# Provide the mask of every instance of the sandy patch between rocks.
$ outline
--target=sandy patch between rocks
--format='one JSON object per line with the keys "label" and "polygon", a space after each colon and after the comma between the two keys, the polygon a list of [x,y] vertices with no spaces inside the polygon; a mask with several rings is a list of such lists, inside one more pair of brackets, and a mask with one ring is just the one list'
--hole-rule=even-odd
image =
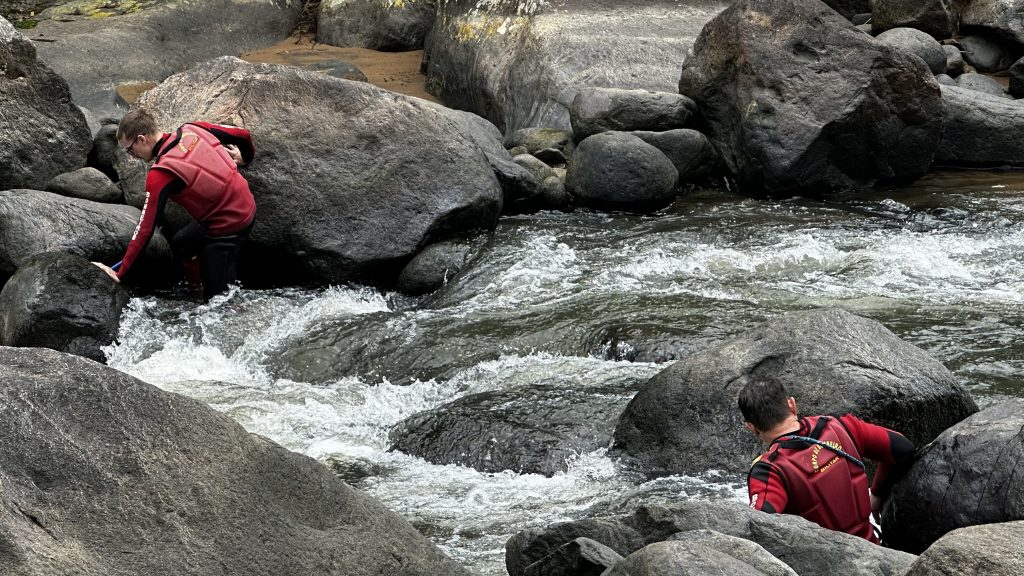
{"label": "sandy patch between rocks", "polygon": [[420,70],[423,54],[423,50],[404,52],[383,52],[362,48],[340,47],[314,42],[312,35],[302,35],[289,38],[270,47],[241,54],[240,58],[249,62],[295,65],[300,67],[331,60],[342,60],[359,68],[367,78],[368,82],[383,89],[436,102],[440,100],[427,93],[425,86],[426,77]]}
{"label": "sandy patch between rocks", "polygon": [[[423,50],[404,52],[384,52],[361,48],[333,46],[315,42],[313,35],[297,35],[284,40],[273,46],[241,54],[238,58],[253,63],[264,63],[290,65],[303,67],[325,61],[338,60],[348,62],[361,70],[369,83],[387,90],[440,103],[439,99],[426,92],[426,75],[420,72]],[[142,93],[158,85],[152,81],[119,85],[116,90],[120,101],[130,107]]]}

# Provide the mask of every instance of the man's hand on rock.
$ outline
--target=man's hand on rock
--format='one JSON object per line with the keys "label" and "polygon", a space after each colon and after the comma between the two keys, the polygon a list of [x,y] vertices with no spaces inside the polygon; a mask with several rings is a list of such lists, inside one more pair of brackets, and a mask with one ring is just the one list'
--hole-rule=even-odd
{"label": "man's hand on rock", "polygon": [[116,272],[111,268],[99,262],[91,262],[95,265],[101,269],[116,283],[120,283],[120,280]]}

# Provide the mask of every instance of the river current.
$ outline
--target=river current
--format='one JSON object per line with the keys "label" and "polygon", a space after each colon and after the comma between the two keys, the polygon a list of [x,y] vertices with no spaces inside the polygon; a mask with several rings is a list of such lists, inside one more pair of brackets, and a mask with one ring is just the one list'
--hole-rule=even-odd
{"label": "river current", "polygon": [[406,417],[482,391],[512,391],[541,383],[571,392],[598,388],[619,398],[621,411],[637,388],[668,364],[630,360],[651,341],[677,356],[708,347],[787,311],[834,306],[874,319],[943,362],[983,407],[1010,396],[1024,397],[1024,323],[1019,312],[1024,296],[1024,175],[1012,172],[948,172],[929,175],[911,187],[884,190],[839,204],[804,200],[756,201],[717,190],[694,191],[656,215],[549,213],[504,218],[494,233],[477,241],[478,252],[471,265],[436,294],[416,299],[361,286],[260,291],[236,289],[202,307],[171,296],[134,297],[123,317],[119,342],[107,349],[109,365],[167,390],[200,399],[255,432],[328,464],[342,477],[401,514],[462,564],[487,576],[504,576],[504,542],[519,530],[592,515],[627,513],[638,504],[697,498],[745,498],[741,479],[716,473],[644,481],[624,471],[601,450],[571,459],[565,472],[549,477],[511,472],[482,473],[466,467],[434,465],[388,448],[388,430]]}

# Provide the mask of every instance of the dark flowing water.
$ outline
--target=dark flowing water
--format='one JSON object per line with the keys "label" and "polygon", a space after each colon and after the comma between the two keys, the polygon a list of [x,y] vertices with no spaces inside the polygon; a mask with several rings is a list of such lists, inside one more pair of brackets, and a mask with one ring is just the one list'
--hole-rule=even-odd
{"label": "dark flowing water", "polygon": [[320,290],[236,291],[205,306],[153,297],[133,300],[123,322],[120,343],[108,349],[110,365],[166,389],[203,400],[251,430],[333,466],[343,477],[405,516],[453,557],[485,575],[503,575],[504,541],[517,530],[590,515],[628,512],[637,504],[693,498],[745,498],[737,479],[709,471],[699,477],[669,477],[646,483],[621,471],[603,450],[579,456],[554,478],[508,472],[489,474],[458,466],[440,466],[388,449],[388,428],[408,416],[473,393],[543,385],[563,388],[567,394],[612,390],[624,406],[637,388],[666,365],[626,361],[656,344],[679,355],[702,349],[787,311],[834,305],[877,320],[942,361],[985,407],[1009,396],[1024,397],[1024,322],[1018,312],[1024,299],[1024,175],[1010,172],[933,174],[910,188],[886,190],[845,203],[753,201],[718,191],[695,192],[656,216],[548,213],[505,219],[491,237],[482,239],[475,263],[437,294],[417,300],[362,287],[334,287]]}

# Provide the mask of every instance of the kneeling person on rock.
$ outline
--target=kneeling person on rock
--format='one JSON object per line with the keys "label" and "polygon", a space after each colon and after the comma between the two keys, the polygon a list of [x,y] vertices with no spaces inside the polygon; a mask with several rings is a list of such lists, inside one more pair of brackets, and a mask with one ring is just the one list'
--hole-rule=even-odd
{"label": "kneeling person on rock", "polygon": [[201,280],[204,300],[224,291],[236,278],[236,262],[239,250],[250,234],[255,216],[255,202],[246,180],[237,170],[252,160],[255,150],[249,131],[237,127],[198,122],[184,124],[172,133],[160,133],[154,116],[148,110],[140,108],[126,114],[120,123],[116,134],[119,145],[132,157],[153,163],[146,177],[146,198],[141,217],[121,262],[111,267],[96,263],[116,281],[120,282],[149,241],[168,198],[179,204],[195,219],[170,240],[175,257],[183,261],[186,278],[191,286],[197,287]]}
{"label": "kneeling person on rock", "polygon": [[[867,423],[850,414],[798,417],[796,402],[780,381],[769,377],[760,377],[749,382],[739,393],[738,404],[746,425],[769,449],[755,460],[748,475],[750,507],[767,512],[799,515],[824,527],[862,537],[879,544],[879,538],[870,520],[871,515],[879,512],[895,480],[912,459],[915,449],[912,443],[901,434],[883,427]],[[878,462],[878,468],[870,490],[863,460],[864,456]]]}

